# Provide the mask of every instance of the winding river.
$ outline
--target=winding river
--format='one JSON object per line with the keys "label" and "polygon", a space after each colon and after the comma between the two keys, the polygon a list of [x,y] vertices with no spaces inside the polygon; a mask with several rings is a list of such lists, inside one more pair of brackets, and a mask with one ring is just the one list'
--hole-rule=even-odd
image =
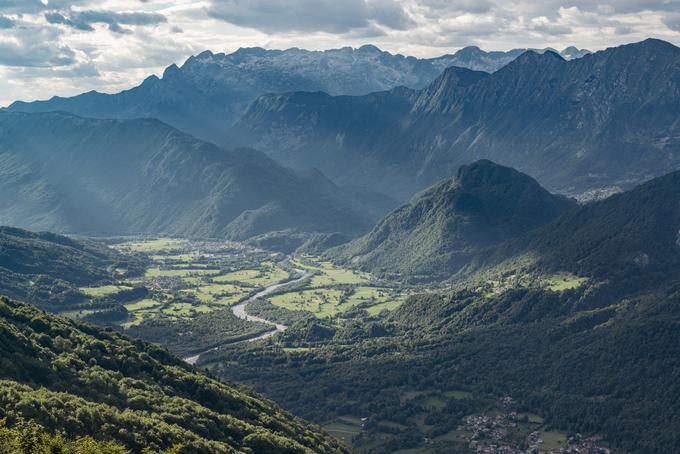
{"label": "winding river", "polygon": [[[286,330],[288,326],[281,324],[259,317],[247,314],[246,308],[249,303],[259,299],[272,293],[284,286],[304,280],[311,274],[310,271],[297,268],[293,270],[300,276],[292,280],[271,285],[241,302],[231,307],[233,313],[237,318],[253,322],[257,322],[272,326],[273,328],[267,332],[233,342],[222,344],[225,345],[233,345],[248,342],[252,342],[268,338],[278,333]],[[184,358],[184,361],[192,365],[196,363],[202,354],[217,350],[220,347],[215,347],[193,356]]]}

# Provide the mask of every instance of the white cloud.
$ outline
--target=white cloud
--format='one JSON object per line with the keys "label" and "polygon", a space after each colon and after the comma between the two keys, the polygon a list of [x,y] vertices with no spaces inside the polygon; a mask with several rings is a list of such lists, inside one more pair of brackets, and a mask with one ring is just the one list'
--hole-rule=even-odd
{"label": "white cloud", "polygon": [[395,0],[226,0],[215,0],[207,9],[208,14],[213,17],[240,26],[251,28],[269,33],[298,31],[299,32],[319,32],[342,33],[369,27],[372,23],[399,31],[416,25],[406,13],[403,5]]}

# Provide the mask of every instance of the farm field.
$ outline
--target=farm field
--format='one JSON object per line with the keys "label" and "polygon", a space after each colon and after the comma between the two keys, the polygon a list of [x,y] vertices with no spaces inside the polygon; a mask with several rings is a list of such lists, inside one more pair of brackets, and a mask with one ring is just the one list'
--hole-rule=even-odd
{"label": "farm field", "polygon": [[[126,254],[142,255],[148,263],[142,276],[98,286],[80,289],[88,296],[121,304],[125,311],[116,314],[117,318],[108,322],[131,334],[167,345],[178,345],[178,339],[170,337],[185,336],[183,329],[193,333],[192,349],[176,347],[174,351],[197,350],[201,344],[208,346],[217,343],[215,335],[206,335],[210,342],[201,343],[195,332],[221,333],[222,338],[238,338],[266,330],[266,326],[238,319],[231,311],[231,307],[273,285],[285,283],[304,272],[307,278],[272,293],[267,301],[277,308],[292,313],[308,313],[320,319],[334,320],[338,317],[350,317],[377,316],[383,312],[397,309],[408,297],[408,292],[375,280],[369,274],[341,268],[311,256],[289,256],[242,245],[234,242],[213,242],[166,238],[141,239],[133,238],[118,242],[112,246]],[[91,312],[81,311],[73,316],[94,316]]]}
{"label": "farm field", "polygon": [[[126,254],[131,254],[144,256],[148,266],[143,275],[117,282],[109,282],[97,287],[85,287],[78,290],[89,297],[121,304],[124,309],[119,318],[110,322],[124,330],[134,328],[137,333],[142,332],[145,326],[172,323],[200,318],[204,314],[218,312],[229,312],[229,307],[270,285],[286,280],[290,277],[292,269],[285,256],[227,241],[219,242],[198,241],[170,238],[154,238],[150,239],[126,238],[115,243],[112,247]],[[76,318],[94,315],[93,311],[79,311],[68,315]],[[230,321],[234,316],[230,314],[219,317],[223,321]],[[244,333],[243,326],[239,326],[238,332]]]}
{"label": "farm field", "polygon": [[352,447],[352,441],[354,437],[361,433],[363,422],[360,418],[349,416],[342,416],[333,421],[323,426],[324,430],[347,445]]}
{"label": "farm field", "polygon": [[93,297],[100,297],[112,295],[116,294],[124,290],[130,290],[133,288],[129,286],[119,285],[104,285],[106,286],[94,287],[83,287],[79,289],[82,292],[88,296]]}
{"label": "farm field", "polygon": [[309,256],[301,256],[291,260],[292,265],[296,268],[308,271],[311,275],[309,282],[305,285],[287,292],[278,293],[269,298],[269,302],[275,306],[292,311],[304,311],[309,312],[319,318],[330,318],[354,309],[365,310],[370,316],[376,316],[384,310],[390,311],[399,307],[407,299],[409,292],[395,287],[389,287],[385,283],[377,282],[370,274],[337,267],[329,262],[321,261]]}

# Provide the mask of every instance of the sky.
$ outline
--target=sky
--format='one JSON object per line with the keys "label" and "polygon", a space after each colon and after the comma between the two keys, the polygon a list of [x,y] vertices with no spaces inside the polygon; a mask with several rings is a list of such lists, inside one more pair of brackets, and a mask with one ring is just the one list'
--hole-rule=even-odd
{"label": "sky", "polygon": [[608,1],[558,0],[185,0],[0,0],[0,106],[16,100],[46,99],[54,95],[67,96],[91,90],[116,92],[136,85],[151,74],[161,75],[164,68],[173,63],[182,64],[188,57],[204,50],[230,52],[242,47],[257,46],[274,49],[294,47],[318,50],[371,43],[387,51],[420,57],[431,57],[453,52],[462,47],[475,44],[485,50],[552,47],[560,50],[570,45],[595,50],[654,37],[680,45],[680,0],[612,0]]}

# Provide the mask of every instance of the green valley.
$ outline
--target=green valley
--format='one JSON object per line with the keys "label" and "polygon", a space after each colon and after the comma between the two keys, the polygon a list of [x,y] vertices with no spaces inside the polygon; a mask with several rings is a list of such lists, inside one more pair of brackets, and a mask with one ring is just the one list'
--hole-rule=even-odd
{"label": "green valley", "polygon": [[[434,352],[440,351],[439,338],[455,326],[484,326],[484,316],[477,321],[479,311],[488,311],[512,289],[567,295],[598,283],[568,272],[537,273],[532,267],[536,260],[517,261],[510,274],[503,266],[492,268],[468,282],[475,287],[470,304],[454,320],[432,312],[427,301],[436,301],[450,291],[452,283],[406,284],[342,266],[316,256],[268,251],[239,242],[156,237],[103,238],[112,253],[124,260],[144,265],[133,275],[107,274],[95,284],[77,287],[90,309],[64,311],[64,315],[96,322],[138,338],[158,344],[208,369],[212,374],[252,383],[289,409],[315,421],[348,446],[370,452],[408,446],[427,452],[464,446],[474,441],[483,447],[485,438],[474,438],[469,417],[495,418],[500,408],[495,393],[476,388],[464,379],[449,380],[441,387],[423,386],[406,377],[419,372]],[[301,386],[297,374],[308,369],[319,388],[304,398],[293,388]],[[549,423],[529,425],[510,438],[527,443],[538,429],[551,433],[555,426]],[[245,305],[245,313],[269,322],[246,321],[233,308],[257,295],[263,295]],[[369,366],[385,371],[380,379],[364,376],[363,368]],[[270,323],[281,324],[286,331],[275,337],[263,337],[274,330]],[[521,405],[522,411],[539,412],[539,407]],[[508,416],[494,424],[510,424],[513,420]],[[317,405],[322,393],[329,404]],[[261,343],[242,342],[262,338]],[[340,367],[349,360],[352,367]],[[287,365],[283,371],[277,364]]]}
{"label": "green valley", "polygon": [[[175,238],[124,238],[107,240],[113,249],[124,256],[134,257],[147,263],[147,268],[141,275],[128,279],[111,279],[101,286],[84,287],[79,290],[94,301],[109,298],[117,299],[121,305],[116,317],[101,317],[108,314],[94,310],[69,313],[73,316],[86,318],[114,327],[137,337],[164,345],[179,354],[186,356],[251,338],[272,330],[267,324],[242,321],[233,314],[232,307],[268,288],[295,281],[275,289],[272,293],[248,306],[247,312],[259,316],[269,308],[278,308],[288,312],[283,321],[304,319],[307,314],[339,325],[344,318],[361,318],[363,314],[373,316],[396,309],[414,290],[372,278],[368,273],[344,269],[309,255],[290,256],[257,248],[234,242],[200,241]],[[296,280],[301,272],[305,279]]]}

